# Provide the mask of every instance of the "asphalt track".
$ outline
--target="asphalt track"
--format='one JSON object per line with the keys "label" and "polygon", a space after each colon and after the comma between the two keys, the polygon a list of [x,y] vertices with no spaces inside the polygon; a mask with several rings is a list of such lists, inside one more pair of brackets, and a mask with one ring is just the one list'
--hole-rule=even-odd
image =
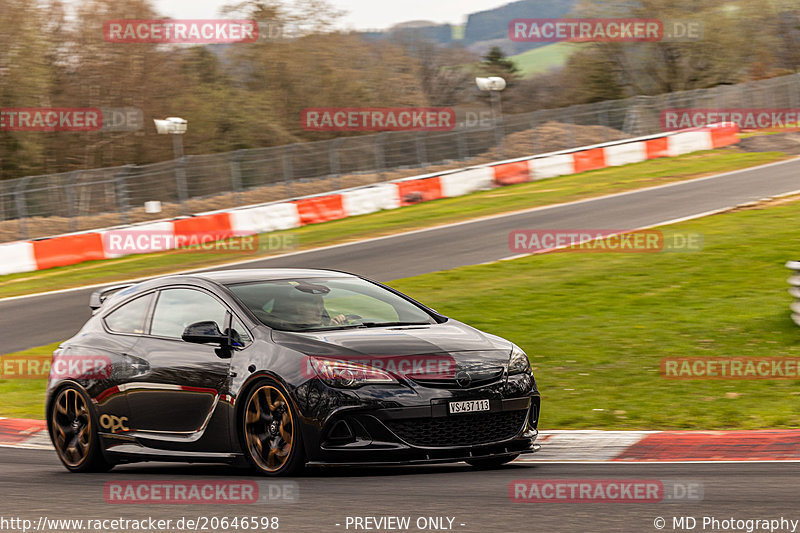
{"label": "asphalt track", "polygon": [[[508,244],[509,231],[517,229],[634,229],[698,215],[789,192],[800,190],[800,158],[790,161],[657,187],[493,217],[398,235],[249,262],[245,265],[222,267],[218,269],[237,268],[284,267],[329,268],[350,271],[383,281],[502,259],[514,255]],[[9,353],[70,338],[89,317],[88,298],[93,289],[79,289],[73,291],[48,293],[36,296],[0,300],[0,315],[3,325],[0,329],[0,352]]]}
{"label": "asphalt track", "polygon": [[[664,531],[674,531],[672,517],[691,516],[697,520],[695,531],[711,531],[702,527],[702,517],[749,519],[800,519],[797,498],[800,475],[800,463],[678,464],[512,464],[495,471],[476,471],[463,464],[419,467],[311,469],[306,475],[290,480],[297,484],[297,502],[247,505],[132,505],[105,502],[103,487],[108,482],[156,480],[160,482],[252,479],[247,472],[219,465],[175,465],[160,463],[121,466],[106,474],[74,475],[63,469],[52,451],[0,449],[0,517],[20,517],[37,523],[40,517],[55,519],[139,519],[148,517],[177,520],[181,517],[278,516],[281,532],[345,532],[346,516],[411,516],[412,524],[418,517],[439,516],[454,517],[452,531],[463,532],[638,532],[657,531],[653,523],[658,516],[668,521]],[[508,491],[510,482],[520,479],[612,479],[623,480],[654,480],[688,482],[702,484],[702,500],[676,500],[653,503],[627,502],[589,503],[511,502]]]}

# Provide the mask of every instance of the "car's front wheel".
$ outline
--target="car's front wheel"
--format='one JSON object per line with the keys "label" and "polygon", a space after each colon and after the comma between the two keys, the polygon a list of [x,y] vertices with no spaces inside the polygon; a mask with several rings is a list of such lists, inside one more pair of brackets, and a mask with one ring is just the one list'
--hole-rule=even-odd
{"label": "car's front wheel", "polygon": [[305,456],[302,445],[297,413],[282,386],[273,380],[265,379],[254,386],[247,397],[242,421],[243,439],[245,454],[251,465],[263,475],[282,476],[297,474],[304,468]]}
{"label": "car's front wheel", "polygon": [[66,468],[73,472],[101,472],[110,470],[114,465],[104,459],[96,429],[95,418],[90,407],[90,403],[88,397],[84,391],[74,386],[67,386],[60,391],[52,404],[50,414],[50,430],[53,443],[59,457]]}

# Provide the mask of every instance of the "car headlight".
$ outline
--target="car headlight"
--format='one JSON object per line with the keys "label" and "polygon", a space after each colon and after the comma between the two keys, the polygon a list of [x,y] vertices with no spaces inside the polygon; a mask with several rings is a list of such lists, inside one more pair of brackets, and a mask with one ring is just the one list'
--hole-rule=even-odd
{"label": "car headlight", "polygon": [[508,374],[511,375],[531,372],[531,367],[530,362],[526,354],[517,345],[513,345],[508,365]]}
{"label": "car headlight", "polygon": [[357,363],[311,356],[309,360],[312,367],[321,380],[331,386],[345,388],[355,388],[370,384],[388,384],[399,383],[396,379],[386,372],[377,368]]}

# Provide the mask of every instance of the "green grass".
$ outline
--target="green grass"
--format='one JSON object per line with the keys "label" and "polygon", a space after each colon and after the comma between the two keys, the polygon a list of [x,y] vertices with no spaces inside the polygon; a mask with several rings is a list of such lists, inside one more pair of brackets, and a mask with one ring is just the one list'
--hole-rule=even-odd
{"label": "green grass", "polygon": [[[659,367],[663,357],[800,357],[800,329],[790,321],[786,260],[796,259],[800,245],[800,205],[796,202],[781,206],[723,214],[670,226],[667,231],[703,233],[704,250],[690,253],[556,253],[457,269],[398,280],[390,284],[453,318],[514,341],[530,355],[543,398],[542,429],[740,429],[800,427],[800,380],[673,381],[660,377]],[[0,416],[42,417],[43,382],[0,382]],[[27,352],[50,353],[53,346]]]}
{"label": "green grass", "polygon": [[703,233],[703,252],[627,254],[559,253],[464,268],[395,281],[392,285],[454,318],[514,341],[530,355],[543,397],[542,423],[544,428],[605,429],[750,429],[800,426],[800,380],[758,380],[678,381],[661,378],[659,366],[663,357],[749,357],[800,356],[800,329],[790,321],[786,260],[796,259],[800,244],[800,205],[796,204],[725,214],[671,226],[670,230]]}
{"label": "green grass", "polygon": [[[438,200],[417,205],[298,228],[289,232],[296,235],[302,249],[345,242],[518,210],[641,188],[772,162],[789,157],[779,152],[742,153],[724,149],[648,161],[640,163],[494,189],[460,197]],[[41,271],[0,276],[0,298],[99,283],[109,283],[130,278],[160,275],[180,270],[206,267],[256,256],[238,253],[202,253],[169,252],[165,253],[136,255],[111,260],[96,261]]]}
{"label": "green grass", "polygon": [[529,77],[535,74],[539,74],[544,73],[552,69],[563,67],[571,54],[580,49],[581,44],[577,43],[561,42],[543,46],[518,54],[508,57],[513,60],[521,72],[523,77]]}
{"label": "green grass", "polygon": [[[46,379],[8,379],[0,381],[0,416],[10,418],[44,419],[44,404],[46,385]],[[51,355],[59,344],[58,342],[47,346],[31,349],[0,357],[0,366],[4,359],[10,357]]]}

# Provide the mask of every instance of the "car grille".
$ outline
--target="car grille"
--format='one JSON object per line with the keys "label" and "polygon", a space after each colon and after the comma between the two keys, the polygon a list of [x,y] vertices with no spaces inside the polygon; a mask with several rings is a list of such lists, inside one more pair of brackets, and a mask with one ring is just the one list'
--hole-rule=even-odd
{"label": "car grille", "polygon": [[527,410],[493,413],[478,413],[457,415],[437,418],[423,418],[387,421],[386,425],[398,436],[413,446],[434,447],[465,446],[503,441],[515,437],[521,430],[526,418]]}
{"label": "car grille", "polygon": [[408,376],[422,386],[448,389],[469,388],[473,388],[490,384],[498,381],[504,377],[504,368],[500,367],[493,367],[479,371],[473,371],[469,372],[470,380],[466,387],[460,385],[455,376],[444,378],[429,378],[413,376]]}

